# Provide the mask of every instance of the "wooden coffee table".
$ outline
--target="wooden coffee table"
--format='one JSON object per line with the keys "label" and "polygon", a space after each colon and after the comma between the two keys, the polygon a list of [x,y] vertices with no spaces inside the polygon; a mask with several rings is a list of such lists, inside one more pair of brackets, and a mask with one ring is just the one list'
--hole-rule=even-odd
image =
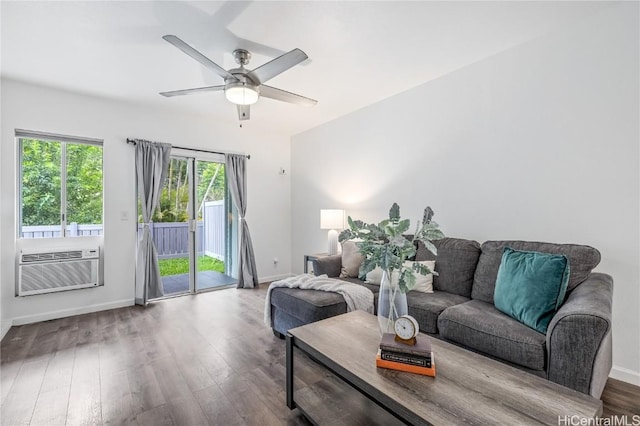
{"label": "wooden coffee table", "polygon": [[315,424],[414,424],[418,425],[483,424],[543,424],[558,425],[560,419],[594,418],[602,413],[602,401],[440,340],[432,338],[436,378],[376,368],[375,359],[380,338],[376,317],[361,311],[355,311],[289,330],[286,339],[286,376],[287,406],[291,409],[297,408]]}

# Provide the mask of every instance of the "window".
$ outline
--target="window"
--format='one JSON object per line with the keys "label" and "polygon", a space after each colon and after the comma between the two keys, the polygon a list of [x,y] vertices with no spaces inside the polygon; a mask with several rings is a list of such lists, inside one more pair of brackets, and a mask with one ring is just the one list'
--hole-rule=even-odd
{"label": "window", "polygon": [[16,130],[19,148],[19,191],[20,197],[18,238],[77,237],[75,236],[103,235],[103,158],[102,141],[36,133]]}

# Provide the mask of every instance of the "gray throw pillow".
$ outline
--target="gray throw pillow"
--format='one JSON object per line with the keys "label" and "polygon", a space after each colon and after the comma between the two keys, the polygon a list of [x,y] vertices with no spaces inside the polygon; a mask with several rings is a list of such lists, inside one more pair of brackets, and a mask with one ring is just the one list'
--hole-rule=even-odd
{"label": "gray throw pillow", "polygon": [[355,242],[351,241],[347,241],[342,244],[342,264],[340,277],[358,278],[359,274],[359,270],[364,258]]}

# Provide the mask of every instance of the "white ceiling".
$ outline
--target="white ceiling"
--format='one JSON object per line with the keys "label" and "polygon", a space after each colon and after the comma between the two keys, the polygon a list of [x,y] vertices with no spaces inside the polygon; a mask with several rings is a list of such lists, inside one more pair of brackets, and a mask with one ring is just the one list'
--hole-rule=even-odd
{"label": "white ceiling", "polygon": [[295,47],[306,52],[311,60],[270,80],[269,85],[317,99],[316,107],[303,107],[262,98],[252,108],[249,126],[271,128],[292,135],[341,116],[519,44],[583,20],[612,4],[607,2],[317,2],[247,2],[93,1],[87,2],[1,1],[1,75],[6,77],[93,95],[198,112],[220,120],[237,120],[236,108],[226,101],[222,92],[167,98],[161,97],[157,92],[221,84],[221,79],[162,39],[165,34],[175,34],[226,69],[235,67],[231,52],[237,48],[246,48],[253,53],[250,70]]}

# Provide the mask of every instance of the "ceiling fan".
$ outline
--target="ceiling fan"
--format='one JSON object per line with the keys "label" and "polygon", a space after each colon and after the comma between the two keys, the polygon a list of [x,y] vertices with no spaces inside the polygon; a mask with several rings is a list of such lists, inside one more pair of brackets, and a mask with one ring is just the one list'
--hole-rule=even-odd
{"label": "ceiling fan", "polygon": [[304,106],[314,106],[318,101],[306,97],[263,84],[269,80],[309,58],[302,50],[296,48],[252,70],[248,70],[244,66],[248,64],[251,58],[251,53],[243,49],[236,49],[233,53],[235,60],[240,66],[227,71],[174,35],[166,35],[162,38],[224,79],[225,85],[220,85],[165,92],[161,92],[160,95],[167,97],[214,91],[224,91],[227,99],[237,105],[239,120],[250,120],[250,105],[255,103],[260,96]]}

